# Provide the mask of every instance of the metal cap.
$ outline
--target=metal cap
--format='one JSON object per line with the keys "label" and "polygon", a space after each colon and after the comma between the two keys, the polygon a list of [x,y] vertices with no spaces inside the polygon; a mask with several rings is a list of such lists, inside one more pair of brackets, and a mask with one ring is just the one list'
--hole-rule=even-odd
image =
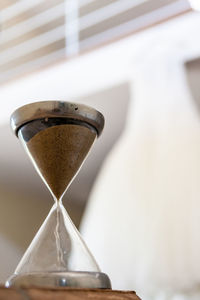
{"label": "metal cap", "polygon": [[87,123],[96,129],[98,136],[100,136],[104,126],[104,118],[102,114],[98,111],[86,105],[67,102],[59,101],[43,101],[41,102],[36,102],[25,105],[21,107],[14,111],[14,112],[11,116],[11,126],[15,134],[18,135],[18,130],[25,124],[34,120],[46,118],[67,118],[80,121]]}
{"label": "metal cap", "polygon": [[105,273],[99,272],[55,272],[39,273],[35,273],[16,275],[12,275],[8,280],[5,285],[8,287],[14,286],[18,287],[22,286],[26,287],[30,286],[45,287],[71,287],[76,288],[111,289],[111,283],[109,277]]}

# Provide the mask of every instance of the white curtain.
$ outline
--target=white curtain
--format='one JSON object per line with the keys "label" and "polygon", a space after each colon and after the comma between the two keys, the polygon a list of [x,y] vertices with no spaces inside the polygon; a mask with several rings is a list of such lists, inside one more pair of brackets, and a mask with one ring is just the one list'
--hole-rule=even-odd
{"label": "white curtain", "polygon": [[155,40],[144,49],[142,55],[138,54],[138,63],[132,65],[133,78],[132,83],[132,102],[127,120],[127,125],[123,135],[106,160],[94,187],[83,220],[81,228],[84,237],[100,266],[110,277],[114,288],[136,290],[143,300],[193,300],[200,299],[200,117],[190,93],[186,80],[184,65],[184,45],[175,41],[167,41],[164,37],[159,43]]}

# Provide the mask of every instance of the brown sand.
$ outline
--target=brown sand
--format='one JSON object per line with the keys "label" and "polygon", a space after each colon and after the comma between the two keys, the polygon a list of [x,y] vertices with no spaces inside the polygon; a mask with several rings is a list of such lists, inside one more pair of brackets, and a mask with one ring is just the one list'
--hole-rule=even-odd
{"label": "brown sand", "polygon": [[40,172],[54,195],[58,200],[62,195],[84,160],[97,135],[92,130],[80,125],[75,125],[67,124],[65,125],[61,125],[53,126],[39,132],[28,141],[27,146],[31,154],[37,165]]}

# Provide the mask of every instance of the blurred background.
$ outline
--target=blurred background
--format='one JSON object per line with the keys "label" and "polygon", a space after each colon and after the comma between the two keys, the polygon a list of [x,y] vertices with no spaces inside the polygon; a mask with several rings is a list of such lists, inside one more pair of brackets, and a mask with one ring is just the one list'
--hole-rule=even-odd
{"label": "blurred background", "polygon": [[[63,201],[73,221],[80,229],[103,270],[110,275],[114,288],[121,289],[136,289],[143,299],[199,299],[200,271],[200,261],[197,261],[200,248],[198,202],[200,195],[199,179],[200,173],[199,147],[200,143],[199,89],[200,81],[200,49],[199,32],[200,24],[199,1],[176,0],[75,0],[0,0],[0,96],[1,100],[0,119],[0,280],[2,284],[12,272],[52,206],[53,202],[47,189],[37,174],[19,142],[10,130],[9,119],[12,112],[18,107],[31,102],[45,100],[68,100],[92,106],[104,113],[106,121],[104,133],[94,146],[87,160],[66,194]],[[165,227],[161,226],[163,219],[151,226],[156,217],[165,215]],[[178,223],[179,227],[173,238],[175,242],[169,237]],[[119,233],[121,226],[126,223],[122,237]],[[174,262],[180,256],[182,257],[177,266]],[[157,257],[164,255],[162,263]],[[187,273],[189,277],[182,278],[183,273]],[[166,174],[169,165],[173,169]],[[159,253],[153,251],[154,247],[159,249]],[[160,237],[165,237],[165,242],[161,241]],[[146,225],[147,215],[150,223]],[[177,183],[180,174],[182,179]],[[161,193],[156,193],[159,187]],[[173,218],[171,213],[173,207]]]}

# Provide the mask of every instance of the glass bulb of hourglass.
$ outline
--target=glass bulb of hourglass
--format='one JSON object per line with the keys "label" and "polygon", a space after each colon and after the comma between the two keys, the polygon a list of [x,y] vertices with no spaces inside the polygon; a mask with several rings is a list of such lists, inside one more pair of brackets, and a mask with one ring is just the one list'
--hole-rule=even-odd
{"label": "glass bulb of hourglass", "polygon": [[[110,282],[106,274],[100,272],[98,265],[68,215],[62,203],[62,198],[67,188],[80,168],[97,136],[97,132],[93,126],[85,122],[67,117],[49,117],[45,116],[42,118],[34,119],[24,124],[18,130],[17,134],[37,171],[47,186],[53,196],[55,202],[46,219],[28,248],[17,267],[14,274],[7,283],[7,287],[13,283],[17,286],[17,282],[30,283],[31,278],[36,284],[51,285],[54,278],[53,285],[58,285],[92,287],[110,287]],[[56,101],[56,105],[63,107],[63,103]],[[98,278],[100,273],[100,278],[98,282],[92,282]],[[54,280],[59,277],[59,283]]]}
{"label": "glass bulb of hourglass", "polygon": [[70,219],[65,209],[61,203],[55,203],[46,219],[33,240],[16,269],[15,274],[25,274],[39,272],[45,273],[48,272],[83,271],[94,272],[100,272],[99,268],[73,224]]}

